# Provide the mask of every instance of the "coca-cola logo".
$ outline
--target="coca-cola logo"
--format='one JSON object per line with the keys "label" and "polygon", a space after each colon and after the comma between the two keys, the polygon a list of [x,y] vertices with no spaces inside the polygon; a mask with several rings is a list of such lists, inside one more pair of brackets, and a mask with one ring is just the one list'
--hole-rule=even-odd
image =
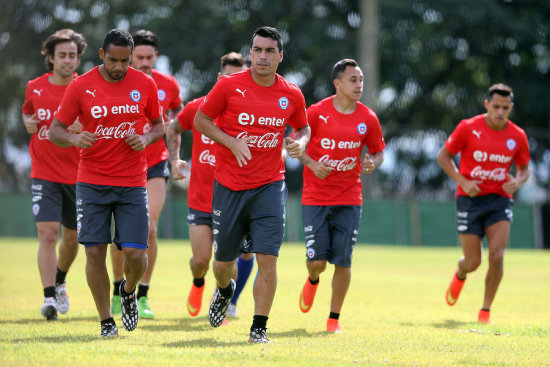
{"label": "coca-cola logo", "polygon": [[38,130],[37,134],[37,138],[40,140],[48,140],[49,130],[49,128],[45,125],[44,125]]}
{"label": "coca-cola logo", "polygon": [[471,171],[470,175],[472,179],[490,180],[495,181],[504,181],[507,179],[506,168],[496,168],[492,170],[484,170],[481,166],[477,166]]}
{"label": "coca-cola logo", "polygon": [[236,139],[241,139],[252,138],[247,144],[249,147],[264,148],[264,149],[275,148],[279,145],[279,138],[280,132],[274,133],[267,133],[261,136],[253,135],[249,135],[246,131],[238,134]]}
{"label": "coca-cola logo", "polygon": [[212,166],[215,166],[216,164],[215,154],[211,154],[209,150],[205,150],[203,151],[202,151],[199,157],[199,162],[202,164],[208,164]]}
{"label": "coca-cola logo", "polygon": [[101,124],[97,126],[95,133],[96,135],[96,139],[123,139],[131,135],[135,135],[135,130],[134,126],[136,122],[135,121],[131,122],[123,122],[117,126],[109,127],[105,127]]}
{"label": "coca-cola logo", "polygon": [[322,162],[326,162],[329,167],[338,171],[348,171],[353,169],[356,165],[357,157],[347,157],[343,159],[339,160],[335,159],[330,159],[329,155],[328,154],[323,156],[319,159],[320,164]]}

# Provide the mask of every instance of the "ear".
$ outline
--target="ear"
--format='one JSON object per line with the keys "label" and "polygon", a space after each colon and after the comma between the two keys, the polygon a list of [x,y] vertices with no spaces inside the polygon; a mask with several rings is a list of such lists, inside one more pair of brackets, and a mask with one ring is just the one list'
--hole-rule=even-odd
{"label": "ear", "polygon": [[487,111],[488,109],[489,103],[487,99],[486,100],[485,98],[484,105],[486,109]]}
{"label": "ear", "polygon": [[339,79],[334,79],[333,83],[335,88],[335,90],[339,90],[341,86],[341,80]]}
{"label": "ear", "polygon": [[279,57],[280,55],[280,58],[279,63],[283,61],[283,51],[281,51]]}
{"label": "ear", "polygon": [[99,57],[102,61],[104,58],[105,53],[104,51],[101,47],[99,50]]}

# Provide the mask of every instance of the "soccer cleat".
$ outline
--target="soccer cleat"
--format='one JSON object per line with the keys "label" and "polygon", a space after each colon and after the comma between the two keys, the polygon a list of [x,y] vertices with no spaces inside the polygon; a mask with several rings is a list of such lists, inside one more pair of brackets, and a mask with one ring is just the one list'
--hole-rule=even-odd
{"label": "soccer cleat", "polygon": [[202,287],[196,287],[193,283],[190,292],[188,296],[187,305],[188,313],[193,317],[197,316],[201,309],[203,293],[205,288],[204,283]]}
{"label": "soccer cleat", "polygon": [[311,309],[315,296],[319,283],[312,285],[308,277],[306,281],[300,294],[299,303],[300,309],[303,313],[307,313]]}
{"label": "soccer cleat", "polygon": [[112,299],[111,306],[111,310],[110,310],[112,315],[116,315],[121,314],[121,303],[120,296],[118,295],[114,295]]}
{"label": "soccer cleat", "polygon": [[227,317],[222,321],[221,326],[227,326],[229,325]]}
{"label": "soccer cleat", "polygon": [[57,310],[57,306],[56,301],[54,297],[44,297],[44,303],[42,307],[41,308],[41,314],[45,317],[47,321],[57,321],[58,317]]}
{"label": "soccer cleat", "polygon": [[118,335],[118,329],[114,323],[107,323],[101,325],[101,332],[100,336],[103,338],[117,337]]}
{"label": "soccer cleat", "polygon": [[341,333],[341,329],[339,323],[337,319],[328,318],[327,323],[327,332],[332,333]]}
{"label": "soccer cleat", "polygon": [[140,317],[144,318],[145,319],[154,319],[154,314],[152,311],[148,302],[148,298],[146,297],[142,297],[138,299],[138,305]]}
{"label": "soccer cleat", "polygon": [[137,326],[139,319],[139,309],[137,303],[135,291],[130,294],[125,294],[124,287],[126,280],[123,280],[120,286],[121,302],[121,317],[124,328],[128,331],[133,331]]}
{"label": "soccer cleat", "polygon": [[209,312],[209,320],[212,327],[219,327],[223,322],[226,317],[227,310],[235,290],[236,285],[234,280],[232,278],[230,281],[231,295],[228,297],[223,297],[220,292],[219,288],[216,289],[213,299],[210,305]]}
{"label": "soccer cleat", "polygon": [[478,318],[478,322],[481,323],[491,324],[490,317],[490,311],[487,311],[482,309],[479,311]]}
{"label": "soccer cleat", "polygon": [[462,280],[457,277],[457,270],[454,274],[450,284],[447,290],[445,300],[446,298],[446,301],[449,306],[453,306],[457,301],[460,293],[464,285],[466,279],[462,279]]}
{"label": "soccer cleat", "polygon": [[57,284],[55,288],[56,297],[55,295],[55,297],[58,311],[62,314],[66,314],[68,312],[69,308],[69,300],[66,288],[66,283],[61,283],[63,284]]}
{"label": "soccer cleat", "polygon": [[238,316],[238,312],[235,304],[231,303],[230,304],[227,311],[227,316],[230,317],[236,317]]}
{"label": "soccer cleat", "polygon": [[250,333],[249,339],[248,341],[252,343],[271,343],[271,341],[267,338],[266,333],[266,329],[260,328],[253,328]]}

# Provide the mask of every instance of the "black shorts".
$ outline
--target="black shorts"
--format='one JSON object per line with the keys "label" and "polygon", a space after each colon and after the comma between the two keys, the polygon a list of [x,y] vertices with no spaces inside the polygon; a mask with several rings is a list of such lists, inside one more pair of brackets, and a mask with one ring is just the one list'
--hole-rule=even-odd
{"label": "black shorts", "polygon": [[147,173],[147,180],[158,177],[165,178],[166,181],[169,178],[170,174],[168,167],[168,162],[167,160],[159,162],[155,165],[148,168]]}
{"label": "black shorts", "polygon": [[77,230],[76,211],[76,185],[64,184],[38,179],[32,179],[32,184],[31,188],[32,196],[32,208],[35,222],[59,222],[65,227],[73,230]]}
{"label": "black shorts", "polygon": [[[257,253],[278,256],[284,235],[285,217],[285,205],[287,194],[287,189],[284,181],[276,181],[257,188],[239,191],[233,191],[214,181],[213,208],[212,215],[215,259],[219,261],[233,261],[243,252]],[[245,240],[248,234],[250,241]]]}
{"label": "black shorts", "polygon": [[193,209],[189,207],[188,210],[187,220],[187,224],[190,226],[201,225],[207,225],[212,228],[212,214],[194,209]]}
{"label": "black shorts", "polygon": [[487,227],[499,221],[513,221],[513,199],[504,196],[493,194],[473,197],[465,196],[458,196],[456,200],[457,214],[457,231],[461,234],[475,234],[483,238]]}
{"label": "black shorts", "polygon": [[[144,249],[148,248],[149,223],[147,191],[145,187],[127,187],[96,185],[78,182],[76,186],[78,241],[86,246],[106,244],[113,242],[119,247],[128,247]],[[113,218],[115,223],[114,238],[112,237],[111,224]]]}
{"label": "black shorts", "polygon": [[355,205],[344,205],[324,206],[302,205],[302,221],[304,228],[306,244],[306,256],[309,261],[320,260],[327,260],[329,263],[344,267],[351,267],[353,250],[356,243],[361,215],[362,210],[361,206]]}

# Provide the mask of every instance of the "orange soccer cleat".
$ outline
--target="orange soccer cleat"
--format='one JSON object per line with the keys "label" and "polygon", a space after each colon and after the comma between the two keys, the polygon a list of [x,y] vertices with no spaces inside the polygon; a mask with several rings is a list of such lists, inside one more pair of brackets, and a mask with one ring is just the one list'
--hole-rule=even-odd
{"label": "orange soccer cleat", "polygon": [[478,322],[481,323],[491,324],[490,317],[490,312],[491,311],[482,309],[479,311],[478,318]]}
{"label": "orange soccer cleat", "polygon": [[327,323],[327,332],[332,333],[341,333],[341,329],[339,323],[340,322],[336,319],[328,318]]}
{"label": "orange soccer cleat", "polygon": [[466,279],[459,279],[457,275],[457,274],[458,269],[454,274],[450,284],[447,290],[445,300],[446,298],[446,301],[449,306],[453,306],[457,301],[460,293],[464,285]]}
{"label": "orange soccer cleat", "polygon": [[187,308],[190,315],[194,317],[197,316],[200,311],[202,302],[202,298],[205,286],[197,287],[193,284],[189,294],[187,302]]}
{"label": "orange soccer cleat", "polygon": [[300,294],[299,303],[300,310],[305,313],[306,313],[311,309],[319,283],[314,285],[310,283],[309,276],[306,281]]}

